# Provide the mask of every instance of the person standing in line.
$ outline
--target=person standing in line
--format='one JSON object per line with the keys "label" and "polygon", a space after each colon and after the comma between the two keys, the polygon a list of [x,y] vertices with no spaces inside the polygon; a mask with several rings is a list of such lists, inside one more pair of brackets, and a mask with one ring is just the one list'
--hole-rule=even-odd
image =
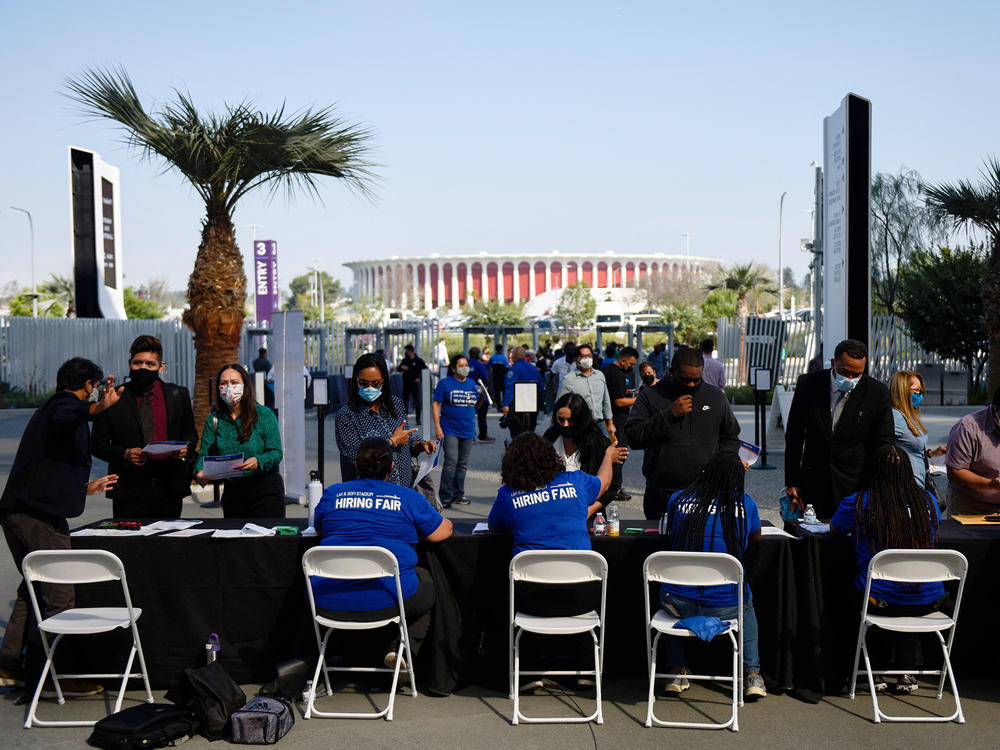
{"label": "person standing in line", "polygon": [[195,479],[204,486],[211,480],[205,476],[204,463],[206,456],[224,456],[242,454],[244,460],[234,469],[241,472],[240,476],[224,479],[222,505],[224,518],[285,518],[285,491],[282,477],[278,470],[283,454],[277,418],[271,408],[256,405],[251,377],[242,365],[234,363],[222,366],[217,377],[219,401],[207,418],[202,432],[200,453],[195,465]]}
{"label": "person standing in line", "polygon": [[[61,365],[56,376],[56,392],[31,417],[22,436],[0,500],[0,524],[16,568],[20,575],[24,557],[35,550],[68,550],[72,547],[67,520],[81,515],[85,510],[86,498],[112,488],[119,477],[112,474],[90,481],[91,461],[89,420],[118,403],[123,389],[114,387],[113,375],[105,380],[103,394],[99,391],[103,378],[101,368],[85,358],[72,358]],[[6,626],[0,650],[0,687],[35,687],[27,684],[26,658],[29,641],[35,657],[42,649],[33,621],[27,586],[22,577]],[[42,583],[36,589],[41,599],[40,608],[45,618],[75,607],[74,586]],[[101,685],[80,680],[60,680],[61,690],[68,696],[92,695],[104,690]]]}
{"label": "person standing in line", "polygon": [[530,412],[518,412],[514,410],[515,383],[534,383],[537,389],[536,396],[536,403],[540,405],[544,386],[539,371],[526,357],[526,350],[520,346],[516,346],[512,351],[513,365],[506,375],[503,393],[502,411],[506,418],[512,440],[519,435],[529,431],[534,432],[537,422],[538,411]]}
{"label": "person standing in line", "polygon": [[440,370],[446,369],[450,361],[446,343],[443,337],[441,337],[435,347],[435,359],[439,369]]}
{"label": "person standing in line", "polygon": [[[190,394],[186,388],[160,380],[166,364],[162,359],[162,344],[155,336],[141,335],[130,346],[129,375],[122,398],[113,406],[95,417],[92,432],[92,451],[94,456],[108,463],[109,472],[120,476],[117,484],[107,493],[113,502],[113,517],[118,518],[144,518],[175,519],[181,516],[183,498],[191,493],[191,484],[197,439]],[[183,445],[169,454],[151,455],[142,450],[149,442],[182,441]]]}
{"label": "person standing in line", "polygon": [[804,508],[811,503],[819,518],[830,518],[844,498],[868,486],[871,474],[871,462],[879,447],[892,443],[893,423],[889,393],[884,385],[865,374],[868,352],[864,342],[848,339],[837,344],[829,369],[799,376],[790,409],[785,434],[785,481],[787,494]]}
{"label": "person standing in line", "polygon": [[492,376],[493,396],[494,404],[498,412],[503,412],[503,405],[506,375],[510,365],[508,358],[503,354],[499,345],[498,345],[495,352],[489,359],[487,363]]}
{"label": "person standing in line", "polygon": [[947,503],[949,514],[969,514],[980,515],[996,513],[1000,504],[1000,387],[993,395],[991,404],[964,417],[952,427],[949,435],[946,459],[948,486]]}
{"label": "person standing in line", "polygon": [[701,342],[700,347],[703,355],[704,365],[703,378],[704,382],[723,390],[726,384],[726,378],[725,367],[723,363],[713,357],[714,345],[712,339],[706,339]]}
{"label": "person standing in line", "polygon": [[666,343],[662,342],[655,345],[652,352],[646,360],[654,367],[657,379],[662,379],[667,369]]}
{"label": "person standing in line", "polygon": [[586,400],[596,420],[602,421],[612,442],[617,440],[611,401],[604,374],[593,367],[593,348],[588,344],[581,344],[577,347],[576,368],[562,379],[557,394],[557,399],[568,393],[576,393]]}
{"label": "person standing in line", "polygon": [[478,427],[478,441],[484,443],[494,442],[495,438],[489,437],[488,432],[487,416],[489,408],[489,400],[486,396],[488,392],[489,375],[481,359],[481,350],[477,347],[469,347],[469,365],[471,369],[470,376],[475,384],[481,389],[476,406],[476,411]]}
{"label": "person standing in line", "polygon": [[468,459],[475,436],[476,422],[476,404],[479,396],[477,386],[469,379],[470,369],[468,360],[464,355],[458,354],[452,357],[447,370],[448,375],[439,381],[434,391],[432,408],[437,440],[443,440],[444,463],[440,482],[439,497],[442,507],[448,508],[455,504],[466,504],[470,502],[464,495]]}
{"label": "person standing in line", "polygon": [[645,518],[649,520],[661,518],[672,495],[692,482],[713,455],[718,453],[738,455],[740,426],[722,390],[702,385],[703,359],[700,351],[685,347],[674,355],[670,376],[642,389],[626,420],[625,435],[630,448],[644,451],[642,471],[646,481],[643,505]]}
{"label": "person standing in line", "polygon": [[[633,384],[633,376],[639,353],[632,347],[626,346],[617,349],[617,360],[608,360],[602,369],[606,382],[612,407],[612,418],[615,428],[615,433],[621,440],[624,436],[624,426],[629,412],[636,399],[636,390]],[[630,501],[632,496],[621,488],[622,482],[622,470],[620,465],[615,465],[615,482],[618,489],[611,497],[620,501]]]}
{"label": "person standing in line", "polygon": [[251,369],[254,375],[258,373],[264,373],[264,385],[265,405],[273,409],[275,404],[273,366],[267,355],[268,351],[264,346],[258,349],[258,357],[251,363]]}
{"label": "person standing in line", "polygon": [[422,407],[421,372],[427,369],[427,365],[420,357],[416,355],[414,345],[410,343],[405,346],[404,356],[395,370],[402,372],[403,388],[402,400],[405,412],[408,410],[412,398],[417,427],[421,426],[422,420]]}
{"label": "person standing in line", "polygon": [[943,445],[933,449],[927,447],[927,430],[920,418],[920,406],[924,397],[924,379],[918,372],[904,370],[894,373],[890,380],[889,387],[894,425],[894,444],[905,452],[910,461],[915,481],[920,488],[933,491],[933,484],[929,470],[929,458],[944,455],[947,447]]}

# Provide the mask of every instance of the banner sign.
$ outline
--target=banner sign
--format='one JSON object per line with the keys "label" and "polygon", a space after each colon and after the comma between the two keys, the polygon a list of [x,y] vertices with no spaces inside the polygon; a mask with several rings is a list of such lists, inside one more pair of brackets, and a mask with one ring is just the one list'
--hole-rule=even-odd
{"label": "banner sign", "polygon": [[259,327],[270,328],[272,315],[278,308],[279,297],[278,292],[277,259],[276,241],[268,240],[255,240],[254,244],[253,273],[256,307],[256,320]]}

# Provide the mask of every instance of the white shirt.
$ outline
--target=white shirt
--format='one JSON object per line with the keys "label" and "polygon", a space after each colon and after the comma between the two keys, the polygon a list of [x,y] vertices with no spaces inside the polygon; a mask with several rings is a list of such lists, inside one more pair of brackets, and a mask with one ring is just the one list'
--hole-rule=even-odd
{"label": "white shirt", "polygon": [[564,378],[567,373],[574,365],[567,362],[565,356],[561,356],[554,361],[550,369],[551,372],[557,376],[556,386],[558,389],[559,382]]}
{"label": "white shirt", "polygon": [[579,460],[580,455],[580,451],[576,450],[571,456],[567,456],[565,452],[565,446],[561,434],[552,445],[558,455],[563,458],[566,466],[566,471],[582,470]]}
{"label": "white shirt", "polygon": [[440,365],[445,365],[446,367],[449,363],[449,359],[447,347],[444,341],[440,341],[436,346],[435,351],[435,357]]}

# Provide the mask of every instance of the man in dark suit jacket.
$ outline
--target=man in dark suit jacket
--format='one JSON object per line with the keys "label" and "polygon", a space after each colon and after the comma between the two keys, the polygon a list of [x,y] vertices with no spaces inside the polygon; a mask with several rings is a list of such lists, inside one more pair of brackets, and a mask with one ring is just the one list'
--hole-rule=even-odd
{"label": "man in dark suit jacket", "polygon": [[868,486],[870,480],[871,460],[879,446],[893,443],[893,425],[890,396],[886,387],[864,373],[868,354],[866,344],[849,339],[837,344],[831,368],[799,376],[785,431],[785,482],[788,495],[805,505],[812,504],[820,518],[830,518],[844,497]]}
{"label": "man in dark suit jacket", "polygon": [[[92,451],[95,456],[108,462],[110,472],[120,476],[117,485],[107,493],[113,500],[113,515],[117,518],[177,518],[181,516],[182,500],[189,492],[197,438],[189,392],[186,388],[159,380],[164,367],[161,342],[153,336],[143,335],[134,340],[130,349],[130,379],[121,398],[115,406],[101,413],[94,421],[92,432]],[[149,442],[180,441],[186,444],[166,455],[152,456],[142,450]]]}

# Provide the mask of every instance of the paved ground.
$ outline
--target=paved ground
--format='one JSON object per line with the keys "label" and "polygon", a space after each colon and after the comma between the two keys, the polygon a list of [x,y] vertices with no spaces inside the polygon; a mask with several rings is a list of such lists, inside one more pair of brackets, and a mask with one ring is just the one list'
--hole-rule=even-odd
{"label": "paved ground", "polygon": [[[693,748],[725,746],[767,745],[774,748],[829,747],[875,744],[886,747],[996,747],[994,730],[1000,697],[997,681],[960,682],[968,725],[872,725],[869,696],[825,698],[819,705],[803,704],[788,696],[771,696],[740,711],[740,733],[644,728],[645,685],[631,681],[609,681],[605,686],[605,725],[510,725],[511,702],[503,695],[480,688],[465,689],[447,698],[399,696],[394,722],[325,720],[299,721],[282,745],[309,748],[360,745],[368,747],[459,748],[489,745],[498,748],[652,747],[674,742]],[[89,732],[82,728],[22,730],[24,708],[15,704],[16,691],[0,689],[0,733],[10,738],[3,746],[49,750],[81,746]],[[498,489],[502,439],[493,444],[475,444],[466,491],[472,504],[447,511],[450,517],[484,517]],[[713,687],[695,686],[682,701],[668,700],[658,705],[658,713],[682,720],[718,719],[725,715],[724,697]],[[777,500],[783,488],[782,454],[769,454],[777,470],[749,472],[747,491],[759,501],[764,519],[777,520]],[[27,411],[0,412],[0,481],[5,481],[21,433],[31,413]],[[590,694],[544,694],[527,699],[523,709],[540,715],[573,709],[574,702],[585,708]],[[624,468],[625,487],[635,498],[620,505],[624,519],[641,517],[641,455],[634,453]],[[933,407],[923,410],[933,444],[943,443],[952,424],[969,409],[958,407]],[[64,708],[46,704],[44,716],[92,718],[105,713],[105,697],[70,700]],[[888,698],[892,710],[922,714],[947,708],[948,700],[938,704],[929,689],[923,689],[908,699]],[[0,602],[9,603],[19,578],[5,550],[0,552]],[[95,496],[79,521],[85,523],[110,515],[110,500]],[[366,710],[366,699],[359,694],[337,693],[338,710]],[[324,465],[328,483],[339,479],[339,461],[331,438]],[[192,501],[185,504],[185,516],[194,518],[219,516],[220,510],[204,510]],[[752,409],[737,408],[744,436],[753,435]],[[315,445],[307,448],[306,468],[316,466]],[[490,416],[491,436],[502,437],[495,415]],[[305,516],[305,508],[289,505],[289,515]],[[315,418],[310,418],[305,434],[315,435]],[[189,746],[208,746],[207,740],[198,737]],[[0,617],[5,617],[10,607],[0,605]],[[93,475],[103,473],[104,467],[96,464]],[[257,686],[244,686],[249,694]]]}

